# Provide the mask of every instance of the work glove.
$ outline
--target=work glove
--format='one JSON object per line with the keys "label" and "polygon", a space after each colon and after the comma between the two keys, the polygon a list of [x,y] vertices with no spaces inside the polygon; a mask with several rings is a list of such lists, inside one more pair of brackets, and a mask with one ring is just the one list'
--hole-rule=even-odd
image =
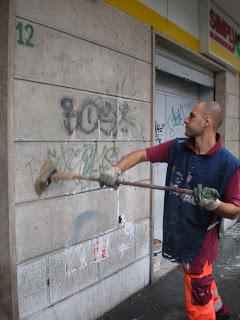
{"label": "work glove", "polygon": [[118,189],[119,185],[117,181],[118,178],[121,174],[122,173],[120,168],[112,166],[112,167],[105,172],[100,175],[99,180],[99,184],[102,189],[103,186],[112,187],[116,190]]}
{"label": "work glove", "polygon": [[207,210],[212,211],[216,209],[220,204],[220,200],[218,199],[220,196],[217,190],[213,188],[207,187],[202,188],[202,184],[198,184],[196,188],[193,189],[193,193],[195,202],[199,205],[206,208]]}

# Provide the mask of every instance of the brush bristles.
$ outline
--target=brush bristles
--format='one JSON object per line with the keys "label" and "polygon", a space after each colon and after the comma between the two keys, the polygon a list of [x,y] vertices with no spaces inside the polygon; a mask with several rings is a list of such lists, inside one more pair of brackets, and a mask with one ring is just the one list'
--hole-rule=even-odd
{"label": "brush bristles", "polygon": [[39,179],[37,179],[35,183],[35,191],[39,197],[40,196],[41,196],[45,189],[45,184]]}
{"label": "brush bristles", "polygon": [[45,162],[40,171],[40,173],[35,183],[35,191],[39,197],[40,196],[43,195],[42,194],[51,182],[51,178],[53,174],[57,171],[54,167],[53,163],[50,161],[46,162]]}

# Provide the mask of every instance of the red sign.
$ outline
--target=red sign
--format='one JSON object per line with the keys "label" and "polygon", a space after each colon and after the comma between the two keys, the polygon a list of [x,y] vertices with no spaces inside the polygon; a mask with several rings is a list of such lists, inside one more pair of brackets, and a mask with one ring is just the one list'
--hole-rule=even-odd
{"label": "red sign", "polygon": [[231,26],[222,18],[216,13],[215,13],[213,9],[210,9],[210,26],[211,28],[210,33],[210,37],[217,41],[218,42],[233,53],[235,52],[235,49],[237,41],[237,36],[238,34],[236,30]]}

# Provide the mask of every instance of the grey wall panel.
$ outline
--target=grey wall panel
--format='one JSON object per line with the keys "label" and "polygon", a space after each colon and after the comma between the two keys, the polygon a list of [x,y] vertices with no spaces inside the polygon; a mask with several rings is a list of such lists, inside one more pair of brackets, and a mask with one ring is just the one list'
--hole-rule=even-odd
{"label": "grey wall panel", "polygon": [[132,263],[136,260],[135,249],[135,224],[131,223],[115,231],[110,234],[109,245],[110,249],[109,250],[109,258],[104,260],[100,262],[100,277],[101,279],[105,278],[120,269],[124,268]]}
{"label": "grey wall panel", "polygon": [[239,97],[240,95],[240,89],[239,82],[239,78],[237,78],[237,75],[231,72],[226,72],[226,90],[227,92]]}
{"label": "grey wall panel", "polygon": [[240,135],[240,129],[239,120],[238,118],[234,118],[228,117],[226,122],[225,125],[225,139],[228,140],[238,140]]}
{"label": "grey wall panel", "polygon": [[[38,24],[32,23],[32,27],[34,31],[33,46],[29,47],[25,45],[16,45],[15,64],[14,77],[21,78],[41,82],[82,89],[84,90],[137,99],[146,101],[150,101],[151,91],[151,65],[147,63],[114,51],[55,30],[44,27]],[[27,23],[23,20],[17,19],[18,22]]]}
{"label": "grey wall panel", "polygon": [[53,304],[60,300],[69,296],[91,285],[99,280],[98,265],[92,262],[92,241],[88,241],[70,248],[67,248],[63,251],[50,256],[49,259],[49,278],[50,298],[51,304]]}
{"label": "grey wall panel", "polygon": [[133,18],[126,14],[100,1],[72,0],[68,1],[60,0],[51,0],[53,1],[43,0],[40,2],[37,0],[16,0],[16,9],[17,15],[56,28],[63,30],[69,33],[89,40],[114,49],[118,51],[121,51],[147,61],[151,61],[151,34],[150,27],[145,25],[138,20]]}
{"label": "grey wall panel", "polygon": [[150,247],[152,242],[150,239],[150,219],[143,219],[138,222],[135,227],[136,229],[136,234],[135,238],[136,244],[136,259],[138,260],[144,257],[150,253],[151,247]]}
{"label": "grey wall panel", "polygon": [[149,255],[147,257],[112,275],[105,280],[78,293],[67,299],[56,304],[53,308],[49,308],[33,315],[20,319],[25,320],[56,320],[56,318],[60,320],[75,320],[79,319],[84,320],[94,320],[108,310],[112,308],[135,292],[138,291],[149,283]]}
{"label": "grey wall panel", "polygon": [[[127,222],[132,221],[136,221],[150,216],[150,189],[144,188],[123,186],[119,188],[119,197],[120,201],[119,214],[123,216],[123,217]],[[151,181],[147,180],[143,182],[146,183],[151,183],[149,182]]]}
{"label": "grey wall panel", "polygon": [[[56,167],[61,172],[74,173],[78,173],[86,176],[90,175],[98,177],[100,172],[110,167],[112,163],[116,163],[119,158],[124,155],[133,150],[145,148],[148,144],[143,142],[139,142],[97,143],[47,143],[41,142],[37,143],[16,143],[16,179],[15,183],[16,191],[16,203],[37,199],[39,199],[34,189],[34,185],[39,173],[41,167],[47,160],[51,160]],[[74,180],[75,181],[54,182],[46,189],[41,198],[46,198],[58,195],[63,195],[74,194],[77,192],[95,189],[99,187],[98,182],[90,182]],[[150,173],[150,167],[149,163],[143,163],[130,170],[124,174],[125,178],[133,181],[147,179]]]}
{"label": "grey wall panel", "polygon": [[[97,282],[102,278],[109,276],[124,267],[126,267],[135,261],[137,252],[139,259],[145,257],[149,252],[149,219],[140,221],[137,225],[137,248],[135,242],[135,235],[136,229],[134,224],[131,229],[126,225],[118,230],[114,231],[109,234],[109,243],[110,249],[107,254],[107,257],[100,262],[93,262],[93,240],[88,241],[81,244],[66,248],[63,250],[37,260],[18,266],[18,279],[20,286],[19,290],[20,308],[20,316],[23,317],[45,308],[79,292]],[[132,293],[130,283],[126,291],[122,291],[119,286],[120,298],[126,298],[126,294]],[[145,232],[145,238],[140,239],[140,229]],[[73,319],[69,317],[65,319]]]}
{"label": "grey wall panel", "polygon": [[[240,118],[240,112],[239,101],[239,97],[230,93],[227,93],[226,96],[226,117]],[[238,138],[237,136],[236,138]]]}
{"label": "grey wall panel", "polygon": [[129,265],[135,261],[140,259],[144,257],[150,253],[150,237],[149,230],[150,232],[149,223],[150,223],[149,219],[144,219],[136,223],[129,222],[125,221],[122,227],[115,231],[110,234],[109,245],[109,258],[104,260],[100,262],[100,277],[101,279],[106,277],[120,269],[121,269]]}
{"label": "grey wall panel", "polygon": [[15,140],[20,141],[73,141],[77,140],[81,141],[110,140],[150,140],[150,103],[117,98],[98,94],[91,94],[81,91],[19,80],[15,80],[14,98],[15,104],[14,120],[15,124]]}
{"label": "grey wall panel", "polygon": [[49,306],[48,294],[47,275],[47,264],[46,259],[39,259],[41,260],[35,261],[30,264],[19,267],[17,271],[19,304],[19,310],[20,318],[36,312],[40,310]]}
{"label": "grey wall panel", "polygon": [[99,234],[118,227],[117,206],[117,192],[109,190],[107,191],[99,191],[84,193],[68,197],[64,197],[25,204],[20,205],[16,207],[16,231],[17,253],[17,259],[18,263],[26,260],[58,249],[71,246],[87,239],[92,238]]}

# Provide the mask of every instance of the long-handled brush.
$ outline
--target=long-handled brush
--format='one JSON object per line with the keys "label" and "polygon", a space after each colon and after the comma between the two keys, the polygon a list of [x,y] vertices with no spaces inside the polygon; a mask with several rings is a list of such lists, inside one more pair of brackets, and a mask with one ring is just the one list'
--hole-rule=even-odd
{"label": "long-handled brush", "polygon": [[[46,161],[43,165],[37,178],[35,184],[35,190],[38,196],[41,196],[42,194],[52,181],[53,180],[85,180],[99,182],[99,178],[82,176],[77,174],[69,174],[61,172],[58,172],[51,161]],[[127,181],[117,180],[118,185],[124,185],[137,187],[153,189],[171,192],[183,193],[188,194],[192,194],[193,192],[192,190],[172,187],[166,186],[161,186],[153,184],[149,184],[137,182],[131,182]]]}

